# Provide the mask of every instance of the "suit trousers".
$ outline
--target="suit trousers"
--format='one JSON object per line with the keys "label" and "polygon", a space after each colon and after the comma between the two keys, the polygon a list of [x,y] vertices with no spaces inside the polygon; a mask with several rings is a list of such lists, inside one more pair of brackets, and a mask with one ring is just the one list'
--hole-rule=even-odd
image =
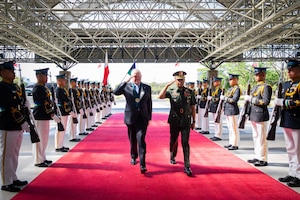
{"label": "suit trousers", "polygon": [[254,144],[254,148],[255,158],[259,160],[266,161],[267,161],[268,148],[267,143],[266,137],[267,133],[267,121],[261,122],[257,122],[251,121],[252,129],[252,133]]}
{"label": "suit trousers", "polygon": [[139,116],[137,122],[133,124],[126,124],[127,126],[128,132],[128,136],[130,143],[130,154],[132,159],[136,159],[138,156],[139,154],[140,160],[140,165],[144,167],[146,167],[145,157],[146,155],[146,145],[145,138],[148,124],[144,123],[141,116]]}
{"label": "suit trousers", "polygon": [[2,185],[9,185],[13,183],[13,181],[18,180],[16,173],[18,165],[18,161],[19,153],[23,137],[23,131],[21,130],[5,131],[7,130],[0,130],[0,158],[1,163],[0,168],[2,180]]}
{"label": "suit trousers", "polygon": [[178,144],[178,139],[180,131],[181,133],[181,139],[184,157],[184,166],[186,167],[190,167],[190,149],[189,142],[190,132],[190,128],[188,127],[183,128],[178,126],[177,124],[170,124],[170,155],[171,159],[175,158],[177,154]]}
{"label": "suit trousers", "polygon": [[286,150],[288,155],[289,165],[289,175],[293,177],[296,177],[300,179],[300,153],[299,149],[300,145],[300,129],[283,128],[286,146]]}
{"label": "suit trousers", "polygon": [[35,124],[39,138],[40,138],[40,142],[34,143],[32,144],[33,148],[33,154],[34,164],[38,164],[43,163],[46,159],[46,149],[48,144],[50,128],[50,120],[35,120]]}

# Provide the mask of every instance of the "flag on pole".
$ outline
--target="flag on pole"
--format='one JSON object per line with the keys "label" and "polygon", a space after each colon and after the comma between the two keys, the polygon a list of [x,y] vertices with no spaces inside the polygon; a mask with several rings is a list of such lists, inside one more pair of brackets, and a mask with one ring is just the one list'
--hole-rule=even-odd
{"label": "flag on pole", "polygon": [[127,74],[130,75],[131,75],[132,71],[132,70],[136,68],[136,66],[135,62],[134,62],[131,67],[128,71]]}
{"label": "flag on pole", "polygon": [[104,72],[103,81],[102,82],[105,87],[108,83],[109,68],[108,65],[108,55],[106,50],[105,59],[105,63]]}

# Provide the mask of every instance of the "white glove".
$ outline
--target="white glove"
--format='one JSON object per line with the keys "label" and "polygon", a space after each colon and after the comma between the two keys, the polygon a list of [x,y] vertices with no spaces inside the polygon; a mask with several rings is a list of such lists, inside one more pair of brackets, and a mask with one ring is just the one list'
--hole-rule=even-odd
{"label": "white glove", "polygon": [[250,95],[245,95],[244,100],[245,98],[245,101],[251,102],[252,96]]}
{"label": "white glove", "polygon": [[31,107],[31,105],[29,101],[27,100],[26,99],[25,105],[29,110]]}
{"label": "white glove", "polygon": [[197,95],[196,97],[197,99],[201,99],[201,95]]}
{"label": "white glove", "polygon": [[212,96],[207,96],[207,100],[210,100],[208,101],[212,100]]}
{"label": "white glove", "polygon": [[60,119],[57,115],[53,114],[55,115],[51,118],[57,123],[60,123],[62,121]]}
{"label": "white glove", "polygon": [[27,122],[25,121],[21,126],[22,130],[26,132],[30,132],[29,126]]}
{"label": "white glove", "polygon": [[220,100],[225,100],[226,97],[223,95],[221,95],[220,98]]}
{"label": "white glove", "polygon": [[79,112],[82,116],[84,113],[83,109],[80,109]]}
{"label": "white glove", "polygon": [[284,99],[282,98],[277,98],[277,96],[274,100],[274,105],[279,106],[283,106]]}
{"label": "white glove", "polygon": [[72,111],[71,110],[70,115],[74,118],[76,118],[77,117],[75,113]]}

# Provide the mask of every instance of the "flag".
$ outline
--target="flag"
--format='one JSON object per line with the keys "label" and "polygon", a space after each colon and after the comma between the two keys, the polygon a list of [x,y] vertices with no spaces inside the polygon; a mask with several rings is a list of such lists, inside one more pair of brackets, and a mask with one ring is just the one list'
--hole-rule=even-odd
{"label": "flag", "polygon": [[132,70],[136,68],[135,62],[134,62],[131,67],[128,71],[127,74],[130,75],[131,75],[132,71]]}
{"label": "flag", "polygon": [[107,52],[106,50],[105,59],[105,63],[104,72],[103,81],[102,82],[105,87],[108,83],[109,68],[108,65],[108,57]]}

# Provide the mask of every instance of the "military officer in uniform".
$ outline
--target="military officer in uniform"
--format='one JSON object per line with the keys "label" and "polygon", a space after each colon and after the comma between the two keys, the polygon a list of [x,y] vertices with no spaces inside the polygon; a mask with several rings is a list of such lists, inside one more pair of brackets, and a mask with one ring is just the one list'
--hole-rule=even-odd
{"label": "military officer in uniform", "polygon": [[29,128],[28,124],[25,120],[25,114],[22,103],[22,98],[26,94],[22,94],[20,87],[13,83],[15,77],[14,66],[14,62],[11,61],[0,64],[0,76],[2,77],[2,81],[0,83],[0,163],[1,161],[0,169],[2,185],[1,190],[12,192],[16,192],[20,191],[20,186],[23,186],[29,183],[26,181],[22,181],[18,180],[16,172],[17,170],[19,153],[24,131],[29,132]]}
{"label": "military officer in uniform", "polygon": [[[211,112],[213,116],[213,119],[215,119],[216,115],[217,108],[219,103],[222,90],[220,87],[222,78],[218,77],[214,77],[213,82],[213,84],[214,88],[212,92],[212,96],[208,96],[209,99],[211,99],[209,110],[209,112]],[[222,121],[220,121],[220,123],[215,122],[214,125],[214,136],[211,138],[209,138],[213,141],[218,141],[222,140]]]}
{"label": "military officer in uniform", "polygon": [[238,127],[238,122],[237,122],[239,114],[239,110],[238,103],[240,96],[240,89],[238,83],[238,76],[240,75],[233,74],[229,74],[229,83],[231,87],[229,89],[226,93],[225,95],[220,95],[220,99],[224,101],[224,114],[226,119],[229,132],[229,145],[223,146],[229,150],[237,150],[239,145],[240,135]]}
{"label": "military officer in uniform", "polygon": [[201,133],[204,134],[209,134],[209,119],[208,117],[204,117],[206,104],[207,103],[207,99],[209,90],[208,85],[209,87],[209,81],[207,79],[203,79],[203,84],[202,82],[203,88],[203,89],[200,95],[201,95],[200,99],[200,103],[199,108],[200,106],[199,113],[201,120]]}
{"label": "military officer in uniform", "polygon": [[83,89],[84,81],[85,80],[81,80],[79,81],[78,82],[78,90],[80,97],[80,105],[81,109],[79,111],[79,121],[78,125],[79,131],[79,135],[88,135],[88,133],[86,131],[87,115],[86,110],[85,97],[85,93]]}
{"label": "military officer in uniform", "polygon": [[[188,88],[184,87],[184,84],[186,72],[182,71],[178,71],[173,74],[175,80],[166,85],[159,93],[159,98],[162,99],[167,98],[170,100],[171,108],[168,119],[168,123],[170,124],[170,164],[176,164],[175,158],[177,154],[178,142],[179,133],[181,132],[181,138],[184,156],[184,171],[188,176],[192,176],[192,171],[190,167],[190,149],[189,142],[190,130],[195,128],[196,107],[195,109],[196,101],[195,96],[193,91]],[[167,91],[170,86],[175,83],[176,83],[177,88],[172,91]]]}
{"label": "military officer in uniform", "polygon": [[250,102],[250,106],[249,119],[251,121],[252,133],[254,145],[255,158],[247,161],[250,163],[252,163],[256,166],[268,166],[267,158],[268,150],[266,136],[267,138],[267,125],[269,118],[269,112],[267,107],[271,101],[272,90],[271,86],[265,83],[266,73],[266,68],[254,67],[255,80],[257,83],[251,91],[250,95],[245,95],[245,101]]}
{"label": "military officer in uniform", "polygon": [[287,62],[288,75],[291,81],[286,84],[288,87],[284,89],[284,99],[276,98],[273,103],[282,107],[280,126],[283,127],[284,134],[286,146],[289,162],[289,171],[287,176],[279,178],[279,181],[286,182],[288,186],[293,187],[300,187],[300,150],[299,152],[300,144],[300,61],[298,60],[292,59]]}
{"label": "military officer in uniform", "polygon": [[200,114],[200,106],[201,94],[203,90],[202,87],[202,81],[197,80],[197,85],[196,100],[197,104],[196,105],[196,117],[195,130],[201,130],[201,126],[202,116]]}
{"label": "military officer in uniform", "polygon": [[53,119],[57,122],[59,122],[59,119],[54,110],[53,103],[50,98],[51,98],[51,94],[49,89],[47,88],[46,84],[48,80],[48,73],[49,67],[44,69],[40,69],[36,70],[35,69],[37,82],[34,86],[32,90],[33,100],[34,103],[33,114],[35,120],[35,124],[40,140],[41,141],[33,144],[33,151],[34,165],[38,167],[48,167],[53,161],[46,159],[46,149],[48,144],[50,129],[50,120]]}
{"label": "military officer in uniform", "polygon": [[94,123],[98,124],[101,124],[102,122],[101,123],[101,118],[103,110],[101,99],[101,83],[99,82],[97,82],[95,90],[95,94],[99,109],[99,112],[96,113],[96,117],[95,118],[96,122]]}
{"label": "military officer in uniform", "polygon": [[65,134],[65,131],[67,127],[68,120],[71,110],[71,105],[70,96],[68,91],[66,88],[66,81],[65,74],[61,74],[56,76],[57,80],[57,86],[58,86],[55,90],[56,97],[58,102],[58,108],[62,114],[61,119],[62,124],[65,130],[64,131],[58,130],[56,131],[55,136],[55,150],[58,152],[68,152],[69,148],[63,146]]}

